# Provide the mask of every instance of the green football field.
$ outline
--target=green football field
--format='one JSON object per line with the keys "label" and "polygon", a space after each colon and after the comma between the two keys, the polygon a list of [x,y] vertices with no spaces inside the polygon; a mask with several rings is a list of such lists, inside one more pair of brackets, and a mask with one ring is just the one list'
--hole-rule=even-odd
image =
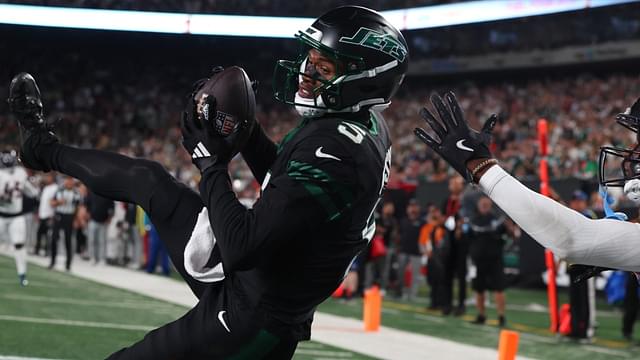
{"label": "green football field", "polygon": [[[187,308],[79,278],[68,274],[49,270],[29,263],[29,287],[18,286],[13,259],[0,255],[0,358],[14,356],[37,358],[70,359],[103,359],[113,352],[142,338],[146,332],[158,326],[176,319],[186,312]],[[294,359],[304,360],[319,359],[372,359],[369,357],[315,342],[303,342],[298,347]]]}
{"label": "green football field", "polygon": [[[518,354],[539,359],[587,359],[591,360],[604,359],[640,359],[640,343],[624,341],[621,335],[621,324],[622,312],[608,305],[600,298],[597,302],[597,327],[595,340],[588,344],[581,344],[556,336],[549,331],[549,318],[546,306],[547,302],[546,291],[540,290],[508,289],[506,293],[507,301],[507,329],[519,331],[520,335]],[[467,306],[467,314],[461,317],[443,316],[438,312],[426,310],[426,286],[422,289],[422,300],[407,302],[388,299],[383,301],[382,325],[473,345],[497,349],[500,329],[497,325],[497,316],[493,307],[489,307],[487,325],[472,324],[476,314],[474,306]],[[347,303],[341,300],[329,299],[319,307],[319,311],[347,317],[362,318],[362,301],[356,298]],[[562,291],[559,295],[559,304],[568,303],[568,295]]]}
{"label": "green football field", "polygon": [[[30,264],[29,269],[30,286],[22,288],[17,283],[13,259],[0,255],[0,358],[10,356],[64,359],[101,359],[112,352],[141,338],[147,331],[181,316],[187,308],[127,291],[110,287],[60,272],[55,272]],[[595,342],[588,344],[577,344],[557,337],[548,331],[548,316],[546,310],[546,292],[538,290],[509,289],[507,293],[507,320],[509,328],[520,332],[519,354],[540,359],[640,359],[640,346],[624,341],[620,338],[621,313],[601,301],[598,302],[598,325]],[[499,330],[495,321],[495,312],[489,311],[489,325],[479,326],[470,323],[475,314],[472,305],[468,309],[468,315],[459,318],[426,311],[426,301],[406,302],[388,299],[383,302],[382,325],[459,342],[496,349]],[[299,346],[294,359],[371,359],[369,357],[315,342],[303,342]],[[362,301],[357,299],[347,302],[331,299],[320,305],[319,311],[347,317],[362,319]],[[566,294],[560,293],[560,303],[567,302]],[[426,297],[426,289],[422,289],[422,297]]]}

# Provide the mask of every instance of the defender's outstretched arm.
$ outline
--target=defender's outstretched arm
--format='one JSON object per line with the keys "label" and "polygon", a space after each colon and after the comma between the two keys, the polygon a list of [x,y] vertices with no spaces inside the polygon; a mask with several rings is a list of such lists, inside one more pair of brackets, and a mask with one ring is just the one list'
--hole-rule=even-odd
{"label": "defender's outstretched arm", "polygon": [[608,219],[592,220],[577,212],[547,197],[528,189],[496,164],[488,169],[480,179],[479,184],[483,191],[525,231],[543,246],[550,249],[558,256],[574,263],[614,268],[631,271],[640,271],[640,224]]}

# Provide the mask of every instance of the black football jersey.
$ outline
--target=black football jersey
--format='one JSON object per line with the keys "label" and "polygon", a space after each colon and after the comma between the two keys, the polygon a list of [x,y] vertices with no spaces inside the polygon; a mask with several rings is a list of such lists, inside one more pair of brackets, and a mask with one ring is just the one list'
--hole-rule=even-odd
{"label": "black football jersey", "polygon": [[[368,125],[338,117],[306,118],[286,136],[278,147],[276,156],[263,182],[261,196],[252,209],[243,215],[243,225],[235,229],[246,234],[228,234],[222,229],[233,228],[233,218],[226,214],[212,216],[213,230],[218,240],[222,259],[231,286],[265,312],[269,328],[279,334],[277,327],[288,330],[288,334],[299,340],[309,337],[310,323],[316,306],[327,298],[338,287],[355,257],[365,248],[375,232],[374,212],[389,177],[391,151],[387,125],[380,114],[372,113]],[[216,213],[214,204],[209,204],[209,209]],[[217,221],[230,226],[218,226]]]}

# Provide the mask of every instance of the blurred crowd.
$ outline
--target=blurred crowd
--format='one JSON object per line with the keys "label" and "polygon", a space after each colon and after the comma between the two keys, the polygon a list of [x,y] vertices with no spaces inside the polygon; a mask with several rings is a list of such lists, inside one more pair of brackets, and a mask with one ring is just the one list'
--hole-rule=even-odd
{"label": "blurred crowd", "polygon": [[[634,75],[585,76],[484,84],[465,83],[452,85],[471,125],[478,128],[490,114],[497,113],[500,119],[495,131],[493,150],[503,167],[522,180],[537,179],[539,156],[537,126],[538,119],[545,118],[549,124],[549,139],[550,153],[548,159],[551,178],[574,177],[582,179],[595,179],[600,145],[625,146],[633,142],[632,133],[615,124],[614,116],[632,104],[640,93],[640,76]],[[96,77],[93,85],[83,78],[75,87],[73,81],[53,82],[62,85],[43,87],[46,110],[50,122],[62,117],[57,126],[58,132],[65,142],[79,146],[117,151],[125,154],[153,159],[161,163],[185,183],[193,183],[197,180],[187,153],[181,148],[178,121],[183,104],[183,94],[163,82],[157,82],[141,91],[139,87],[119,84],[117,79]],[[426,125],[417,113],[421,107],[427,105],[430,91],[445,91],[445,88],[423,88],[405,91],[395,99],[384,114],[391,130],[393,145],[393,172],[390,180],[391,186],[414,188],[423,182],[446,181],[453,171],[435,154],[423,144],[415,140],[412,129]],[[257,118],[270,137],[277,142],[296,124],[298,117],[292,109],[278,104],[259,107]],[[7,120],[7,113],[1,113],[0,141],[4,144],[15,144],[17,131],[14,124]],[[251,183],[251,175],[239,157],[233,162],[232,173],[243,187]]]}
{"label": "blurred crowd", "polygon": [[[489,84],[464,83],[453,87],[470,124],[478,130],[491,113],[499,114],[499,121],[494,131],[493,152],[507,170],[522,180],[537,179],[539,156],[537,121],[542,118],[548,120],[550,153],[548,159],[551,177],[576,177],[584,179],[596,179],[599,147],[607,144],[626,145],[634,142],[633,133],[615,124],[614,116],[623,111],[633,103],[640,93],[640,76],[636,75],[611,75],[604,77],[585,75],[555,79],[530,79],[523,82],[505,82]],[[394,143],[394,163],[401,181],[444,181],[452,171],[424,145],[415,141],[412,129],[418,126],[424,127],[424,122],[417,113],[418,109],[426,104],[431,89],[408,92],[412,95],[395,100],[385,114],[392,130]]]}

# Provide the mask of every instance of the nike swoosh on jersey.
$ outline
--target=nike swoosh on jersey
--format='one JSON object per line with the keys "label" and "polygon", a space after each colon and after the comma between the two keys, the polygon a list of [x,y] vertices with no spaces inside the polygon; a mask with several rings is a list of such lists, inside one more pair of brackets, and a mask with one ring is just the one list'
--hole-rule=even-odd
{"label": "nike swoosh on jersey", "polygon": [[462,143],[467,139],[463,139],[456,142],[456,147],[460,149],[465,151],[474,152],[474,150],[473,149],[466,146]]}
{"label": "nike swoosh on jersey", "polygon": [[230,333],[231,332],[223,317],[223,315],[227,312],[224,310],[220,311],[219,311],[218,315],[218,319],[224,327],[226,330],[226,331]]}
{"label": "nike swoosh on jersey", "polygon": [[322,146],[321,146],[316,150],[315,155],[316,157],[320,158],[324,158],[333,159],[339,161],[341,161],[341,159],[333,155],[322,152]]}

